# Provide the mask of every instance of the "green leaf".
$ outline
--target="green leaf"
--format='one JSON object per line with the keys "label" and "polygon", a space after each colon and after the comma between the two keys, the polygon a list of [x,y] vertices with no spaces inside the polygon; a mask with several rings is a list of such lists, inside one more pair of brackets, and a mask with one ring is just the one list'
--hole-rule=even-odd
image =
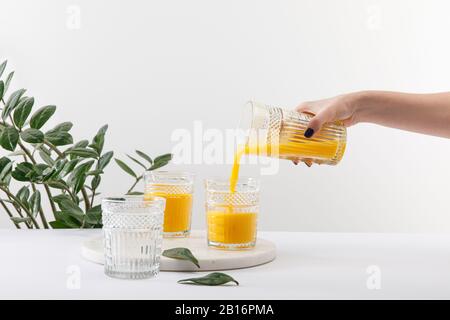
{"label": "green leaf", "polygon": [[25,162],[21,162],[23,163],[18,164],[12,172],[12,177],[16,180],[24,182],[29,181],[30,181],[30,178],[28,176],[33,170],[33,166],[31,163]]}
{"label": "green leaf", "polygon": [[13,117],[14,122],[18,128],[22,128],[31,112],[34,103],[34,99],[32,96],[31,98],[27,98],[20,102],[14,112]]}
{"label": "green leaf", "polygon": [[137,178],[137,176],[135,172],[125,163],[119,159],[116,158],[115,160],[116,162],[119,166],[121,168],[130,175],[136,178]]}
{"label": "green leaf", "polygon": [[44,136],[45,140],[46,140],[55,146],[61,146],[68,145],[73,143],[73,138],[70,133],[63,131],[56,131],[58,132],[46,133]]}
{"label": "green leaf", "polygon": [[101,177],[100,175],[96,175],[96,177],[95,175],[91,182],[91,189],[93,190],[97,189],[101,182]]}
{"label": "green leaf", "polygon": [[155,170],[164,166],[168,164],[172,158],[172,154],[168,153],[170,154],[165,154],[157,157],[155,158],[153,164],[149,169],[150,170]]}
{"label": "green leaf", "polygon": [[97,151],[98,154],[101,154],[103,150],[104,144],[104,139],[106,132],[108,128],[108,125],[103,125],[105,126],[101,127],[96,135],[93,139],[92,143],[88,146],[90,147]]}
{"label": "green leaf", "polygon": [[70,214],[66,212],[60,211],[56,211],[55,213],[55,217],[57,221],[59,221],[63,223],[69,228],[78,228],[81,226],[83,217],[78,217],[78,219],[75,218]]}
{"label": "green leaf", "polygon": [[4,91],[5,93],[4,83],[1,79],[0,82],[0,100],[3,99]]}
{"label": "green leaf", "polygon": [[135,158],[127,154],[127,157],[131,159],[133,161],[139,165],[145,169],[143,170],[147,170],[147,167],[141,162]]}
{"label": "green leaf", "polygon": [[4,93],[6,93],[8,89],[12,79],[14,75],[14,71],[13,71],[9,73],[5,81],[4,89]]}
{"label": "green leaf", "polygon": [[56,163],[55,162],[48,153],[41,148],[39,150],[39,154],[42,160],[47,164],[51,166],[52,166]]}
{"label": "green leaf", "polygon": [[[53,161],[53,164],[51,164],[46,161],[47,164],[51,166],[52,170],[52,174],[50,176],[49,175],[47,180],[59,180],[61,177],[61,173],[68,161],[67,159],[58,159],[55,161],[51,159],[49,160]],[[47,154],[48,157],[47,151],[43,151],[44,154]]]}
{"label": "green leaf", "polygon": [[41,108],[36,111],[31,118],[30,123],[30,127],[36,129],[40,129],[50,118],[55,112],[56,110],[56,106],[52,105],[48,105]]}
{"label": "green leaf", "polygon": [[11,162],[11,160],[10,159],[6,157],[2,157],[1,159],[0,157],[0,172],[2,171],[7,164]]}
{"label": "green leaf", "polygon": [[41,207],[41,196],[39,190],[36,190],[30,198],[29,201],[32,214],[36,217]]}
{"label": "green leaf", "polygon": [[109,151],[101,156],[98,162],[97,167],[99,170],[103,170],[110,162],[114,154],[113,151]]}
{"label": "green leaf", "polygon": [[102,213],[101,205],[97,205],[88,210],[85,217],[85,221],[90,224],[93,225],[98,225],[101,223]]}
{"label": "green leaf", "polygon": [[143,192],[133,191],[131,192],[126,193],[126,195],[136,196],[143,195],[145,194]]}
{"label": "green leaf", "polygon": [[214,286],[223,285],[230,282],[234,282],[237,285],[239,285],[238,281],[235,280],[235,279],[228,275],[224,273],[218,272],[214,272],[205,276],[196,278],[191,278],[179,280],[178,283],[183,284],[194,284],[199,285]]}
{"label": "green leaf", "polygon": [[80,148],[75,148],[65,152],[65,154],[79,156],[77,157],[86,158],[93,158],[97,159],[99,156],[100,155],[96,151],[92,149]]}
{"label": "green leaf", "polygon": [[1,77],[5,69],[7,64],[7,60],[4,61],[4,63],[3,61],[1,65],[0,63],[0,77]]}
{"label": "green leaf", "polygon": [[20,99],[25,92],[27,90],[23,89],[19,89],[11,94],[11,95],[2,111],[2,118],[4,122],[17,105]]}
{"label": "green leaf", "polygon": [[134,151],[141,157],[150,163],[151,166],[153,163],[153,162],[152,158],[143,152],[139,150]]}
{"label": "green leaf", "polygon": [[78,142],[72,147],[77,148],[85,148],[89,145],[89,141],[87,140],[82,140]]}
{"label": "green leaf", "polygon": [[69,188],[66,183],[62,180],[49,180],[45,182],[49,187],[56,189],[65,190],[69,189]]}
{"label": "green leaf", "polygon": [[20,201],[20,202],[28,208],[29,208],[28,201],[29,195],[30,197],[30,192],[28,187],[27,186],[23,186],[17,193],[16,196]]}
{"label": "green leaf", "polygon": [[188,248],[177,247],[177,248],[168,249],[163,251],[162,255],[166,257],[174,259],[191,261],[194,264],[199,268],[200,268],[198,261],[192,253]]}
{"label": "green leaf", "polygon": [[47,133],[64,132],[68,132],[72,129],[73,125],[73,123],[71,122],[64,122],[59,124],[52,129],[47,132]]}
{"label": "green leaf", "polygon": [[84,214],[80,207],[68,196],[62,194],[55,197],[53,197],[54,202],[57,203],[61,211],[63,211],[72,216],[76,219],[80,221],[82,221],[82,217]]}
{"label": "green leaf", "polygon": [[[88,147],[89,143],[89,141],[87,140],[82,140],[76,143],[72,146],[66,149],[64,153],[76,148],[84,148]],[[72,155],[71,155],[68,157],[72,160],[78,157],[75,157],[77,156]]]}
{"label": "green leaf", "polygon": [[70,226],[61,221],[53,221],[49,222],[50,226],[54,229],[65,229],[70,228]]}
{"label": "green leaf", "polygon": [[31,128],[28,128],[20,133],[20,137],[26,142],[34,144],[43,142],[44,140],[44,135],[40,130]]}
{"label": "green leaf", "polygon": [[87,176],[91,176],[91,175],[95,176],[105,173],[101,170],[93,170],[86,173]]}
{"label": "green leaf", "polygon": [[68,185],[71,186],[75,194],[79,192],[84,185],[84,183],[86,180],[86,174],[90,169],[92,166],[94,162],[94,160],[92,160],[81,164],[73,170],[67,181]]}
{"label": "green leaf", "polygon": [[74,169],[78,164],[81,160],[82,159],[75,159],[68,161],[64,166],[62,170],[59,175],[62,179],[63,178],[73,171]]}
{"label": "green leaf", "polygon": [[3,168],[0,173],[0,181],[4,182],[4,179],[8,176],[11,171],[13,163],[14,162],[8,162]]}
{"label": "green leaf", "polygon": [[17,145],[19,138],[19,132],[13,127],[5,127],[0,136],[0,143],[3,148],[10,151],[14,151]]}

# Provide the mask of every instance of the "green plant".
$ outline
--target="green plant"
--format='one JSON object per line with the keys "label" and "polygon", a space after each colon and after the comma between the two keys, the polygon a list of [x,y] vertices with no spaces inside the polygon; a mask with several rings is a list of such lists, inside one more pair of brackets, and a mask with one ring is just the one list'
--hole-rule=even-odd
{"label": "green plant", "polygon": [[[103,152],[105,136],[108,126],[102,126],[91,142],[84,140],[74,143],[70,131],[73,125],[71,122],[63,122],[48,130],[44,130],[44,126],[56,111],[56,107],[52,105],[43,106],[33,112],[34,98],[25,95],[26,89],[16,90],[6,97],[14,72],[10,72],[3,81],[2,78],[8,61],[4,61],[0,66],[0,98],[1,104],[0,131],[0,146],[11,153],[0,158],[0,191],[4,194],[0,199],[0,205],[9,216],[16,227],[41,228],[94,228],[100,227],[101,207],[95,203],[103,172],[113,156],[113,151]],[[48,222],[42,207],[43,197],[45,194],[55,220]],[[17,192],[13,191],[12,179],[20,187]]]}
{"label": "green plant", "polygon": [[[6,96],[15,71],[10,72],[4,77],[7,61],[0,64],[0,147],[10,153],[0,158],[0,205],[17,228],[96,228],[101,227],[101,206],[97,203],[103,172],[113,157],[113,151],[104,152],[105,135],[109,126],[102,126],[91,141],[82,140],[75,143],[70,131],[74,125],[70,122],[63,122],[48,130],[44,130],[44,126],[56,111],[56,106],[50,104],[33,111],[35,102],[33,97],[25,95],[26,89],[19,89]],[[155,158],[155,162],[143,152],[137,151],[139,156],[151,163],[149,170],[153,170],[168,163],[171,157],[166,155]],[[43,204],[47,200],[53,216],[53,221],[47,221],[48,217],[44,213]],[[137,180],[132,189],[143,177],[134,175]],[[127,173],[135,173],[130,168]],[[142,164],[138,160],[133,161]]]}
{"label": "green plant", "polygon": [[164,166],[168,164],[172,158],[172,154],[168,153],[157,157],[153,159],[145,153],[136,149],[136,154],[141,158],[145,160],[148,165],[144,164],[141,160],[139,160],[135,157],[131,156],[127,154],[127,157],[144,169],[144,172],[139,175],[127,164],[123,161],[116,158],[115,160],[118,166],[124,171],[135,179],[135,180],[129,189],[126,194],[129,195],[141,195],[144,193],[139,191],[133,191],[137,185],[144,177],[145,172],[155,170]]}

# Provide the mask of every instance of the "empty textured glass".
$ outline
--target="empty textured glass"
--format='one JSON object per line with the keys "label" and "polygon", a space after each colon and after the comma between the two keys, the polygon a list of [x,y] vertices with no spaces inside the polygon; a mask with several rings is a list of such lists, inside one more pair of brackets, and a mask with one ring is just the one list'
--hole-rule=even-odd
{"label": "empty textured glass", "polygon": [[213,247],[230,250],[249,249],[255,247],[257,232],[257,218],[259,210],[259,181],[252,178],[241,178],[236,186],[235,192],[230,192],[230,183],[228,179],[214,179],[206,180],[206,207],[207,225],[208,245]]}
{"label": "empty textured glass", "polygon": [[164,237],[186,237],[190,235],[193,196],[193,192],[194,174],[188,172],[172,171],[148,171],[145,175],[145,198],[150,199],[155,196],[162,197],[166,199],[164,219]]}
{"label": "empty textured glass", "polygon": [[165,202],[163,198],[155,197],[150,200],[144,200],[143,197],[124,197],[122,198],[107,198],[102,200],[102,217],[104,240],[104,244],[105,262],[104,266],[106,274],[112,277],[128,279],[140,279],[152,277],[158,273],[159,269],[162,241],[162,227]]}

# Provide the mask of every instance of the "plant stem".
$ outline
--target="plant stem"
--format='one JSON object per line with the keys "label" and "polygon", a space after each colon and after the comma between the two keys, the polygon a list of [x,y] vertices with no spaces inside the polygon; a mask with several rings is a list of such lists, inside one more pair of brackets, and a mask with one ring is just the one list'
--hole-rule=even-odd
{"label": "plant stem", "polygon": [[131,193],[135,187],[140,181],[143,177],[143,175],[142,175],[138,177],[137,177],[135,182],[130,188],[127,193]]}
{"label": "plant stem", "polygon": [[[49,229],[49,226],[45,217],[42,207],[40,206],[39,210],[39,214],[43,225],[45,229]],[[31,183],[32,190],[35,192],[36,192],[36,187],[34,183]]]}
{"label": "plant stem", "polygon": [[89,200],[89,197],[85,188],[83,187],[81,190],[82,194],[85,204],[85,210],[86,212],[91,208]]}
{"label": "plant stem", "polygon": [[[7,213],[10,218],[14,217],[13,216],[11,212],[2,199],[1,201],[0,199],[0,203],[3,207]],[[21,229],[20,225],[17,223],[13,221],[13,222],[17,229]]]}
{"label": "plant stem", "polygon": [[94,203],[94,201],[96,189],[92,189],[91,203],[90,207],[91,205],[91,209],[93,207]]}
{"label": "plant stem", "polygon": [[40,229],[39,225],[36,220],[28,209],[28,208],[25,207],[18,198],[13,195],[8,189],[2,186],[0,186],[0,190],[1,190],[4,192],[24,210],[27,215],[31,220],[36,229]]}

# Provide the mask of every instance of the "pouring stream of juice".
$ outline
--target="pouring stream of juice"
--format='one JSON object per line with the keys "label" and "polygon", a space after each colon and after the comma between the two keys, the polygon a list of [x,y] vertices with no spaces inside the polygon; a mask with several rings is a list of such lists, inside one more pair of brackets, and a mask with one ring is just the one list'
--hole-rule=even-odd
{"label": "pouring stream of juice", "polygon": [[[274,146],[263,144],[253,147],[245,146],[238,146],[237,150],[234,156],[234,160],[230,178],[230,191],[234,193],[239,176],[240,162],[243,155],[257,155],[266,154],[268,155],[275,151],[278,158],[294,160],[313,158],[319,158],[328,159],[333,157],[336,153],[339,147],[340,142],[336,140],[321,141],[297,135],[291,135],[289,140],[280,144],[277,151]],[[345,144],[343,148],[345,150]]]}

